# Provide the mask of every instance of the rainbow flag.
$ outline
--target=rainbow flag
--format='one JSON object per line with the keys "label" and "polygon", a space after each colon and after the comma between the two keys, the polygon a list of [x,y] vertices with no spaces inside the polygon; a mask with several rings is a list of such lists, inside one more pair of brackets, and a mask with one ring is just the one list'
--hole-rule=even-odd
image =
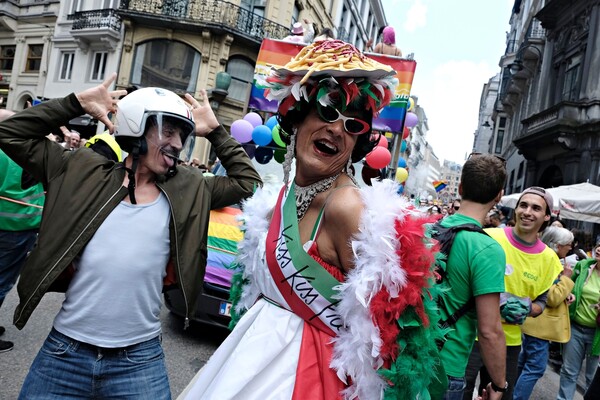
{"label": "rainbow flag", "polygon": [[208,230],[207,247],[208,252],[205,279],[208,282],[227,287],[230,287],[231,277],[235,271],[226,268],[234,261],[237,252],[237,243],[242,239],[243,235],[240,229],[240,221],[236,218],[241,214],[241,210],[233,207],[227,207],[217,210],[211,210]]}
{"label": "rainbow flag", "polygon": [[[412,83],[416,67],[416,61],[403,59],[372,53],[365,53],[371,58],[377,61],[391,66],[396,72],[396,77],[399,82],[395,91],[395,99],[381,111],[380,115],[373,122],[373,129],[378,131],[401,132],[408,105]],[[273,113],[277,113],[277,101],[268,101],[264,96],[265,87],[260,85],[270,73],[272,67],[279,68],[286,64],[302,49],[303,45],[271,39],[263,39],[257,59],[248,107],[262,111]]]}
{"label": "rainbow flag", "polygon": [[441,180],[435,180],[437,181],[433,181],[432,183],[436,192],[440,192],[442,190],[447,187],[447,181]]}

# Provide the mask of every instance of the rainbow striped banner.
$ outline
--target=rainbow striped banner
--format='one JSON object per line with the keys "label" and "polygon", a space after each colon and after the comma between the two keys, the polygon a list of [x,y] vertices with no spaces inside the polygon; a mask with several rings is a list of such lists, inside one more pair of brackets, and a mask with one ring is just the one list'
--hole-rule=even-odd
{"label": "rainbow striped banner", "polygon": [[237,219],[241,214],[241,210],[233,207],[227,207],[217,210],[211,210],[208,230],[207,247],[208,251],[205,277],[205,281],[227,287],[230,287],[231,277],[235,271],[226,268],[232,264],[237,254],[237,243],[242,239],[243,235],[240,229],[241,222]]}
{"label": "rainbow striped banner", "polygon": [[438,180],[440,181],[433,181],[432,183],[436,192],[436,193],[441,191],[442,190],[447,187],[447,181],[443,180]]}
{"label": "rainbow striped banner", "polygon": [[[373,122],[373,129],[398,133],[402,131],[407,110],[411,87],[416,67],[416,61],[403,59],[372,53],[364,53],[369,57],[377,61],[391,66],[396,72],[396,77],[399,82],[395,91],[395,99],[381,111],[379,116]],[[256,110],[273,113],[277,113],[277,101],[269,101],[264,97],[265,87],[260,85],[270,73],[272,67],[280,68],[292,59],[304,46],[299,44],[264,38],[257,58],[253,83],[248,107]]]}

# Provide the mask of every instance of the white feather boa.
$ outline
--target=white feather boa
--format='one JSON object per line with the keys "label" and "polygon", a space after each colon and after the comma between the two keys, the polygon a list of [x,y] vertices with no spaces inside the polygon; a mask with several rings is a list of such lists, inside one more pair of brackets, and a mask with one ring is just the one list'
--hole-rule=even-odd
{"label": "white feather boa", "polygon": [[[397,195],[398,184],[385,179],[383,182],[374,182],[373,186],[361,189],[361,195],[366,206],[360,221],[359,232],[351,241],[355,259],[355,268],[349,273],[345,282],[339,286],[339,296],[338,311],[344,321],[346,329],[334,339],[334,354],[330,365],[342,381],[351,383],[343,394],[346,399],[381,399],[387,384],[376,372],[384,364],[380,354],[381,341],[379,328],[374,324],[369,311],[369,306],[372,299],[382,288],[386,288],[392,298],[398,297],[406,282],[406,276],[396,252],[399,245],[394,224],[395,219],[403,220],[409,215],[421,212],[410,207],[410,203]],[[244,287],[242,297],[236,308],[239,311],[250,308],[261,293],[254,281],[262,279],[269,271],[264,265],[265,238],[269,223],[267,217],[276,202],[277,194],[275,190],[263,190],[256,191],[254,196],[244,203],[244,214],[245,236],[239,246],[240,262],[245,266],[244,277],[249,282]]]}

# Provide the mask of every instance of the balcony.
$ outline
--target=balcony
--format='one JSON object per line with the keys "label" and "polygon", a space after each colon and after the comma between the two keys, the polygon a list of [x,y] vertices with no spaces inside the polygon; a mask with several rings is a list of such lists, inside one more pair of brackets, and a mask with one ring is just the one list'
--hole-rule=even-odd
{"label": "balcony", "polygon": [[115,50],[120,39],[121,33],[122,22],[117,10],[111,9],[95,10],[81,11],[68,15],[67,19],[73,21],[71,29],[71,34],[83,49],[88,47],[90,43],[103,43],[106,50]]}
{"label": "balcony", "polygon": [[225,1],[215,0],[168,0],[164,1],[152,0],[121,0],[120,13],[129,17],[159,27],[177,28],[184,30],[197,31],[199,25],[232,33],[247,39],[256,44],[260,44],[264,38],[281,39],[289,35],[290,29],[273,21],[269,20],[239,6]]}

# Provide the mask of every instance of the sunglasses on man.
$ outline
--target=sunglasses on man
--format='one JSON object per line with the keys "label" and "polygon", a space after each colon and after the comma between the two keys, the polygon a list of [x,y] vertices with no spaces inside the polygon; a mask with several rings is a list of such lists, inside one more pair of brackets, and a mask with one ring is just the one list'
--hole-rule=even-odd
{"label": "sunglasses on man", "polygon": [[333,123],[339,120],[343,121],[344,128],[347,133],[353,135],[360,135],[367,132],[371,129],[370,125],[365,121],[358,118],[344,116],[335,108],[331,106],[324,106],[317,102],[317,111],[321,119],[326,122]]}

